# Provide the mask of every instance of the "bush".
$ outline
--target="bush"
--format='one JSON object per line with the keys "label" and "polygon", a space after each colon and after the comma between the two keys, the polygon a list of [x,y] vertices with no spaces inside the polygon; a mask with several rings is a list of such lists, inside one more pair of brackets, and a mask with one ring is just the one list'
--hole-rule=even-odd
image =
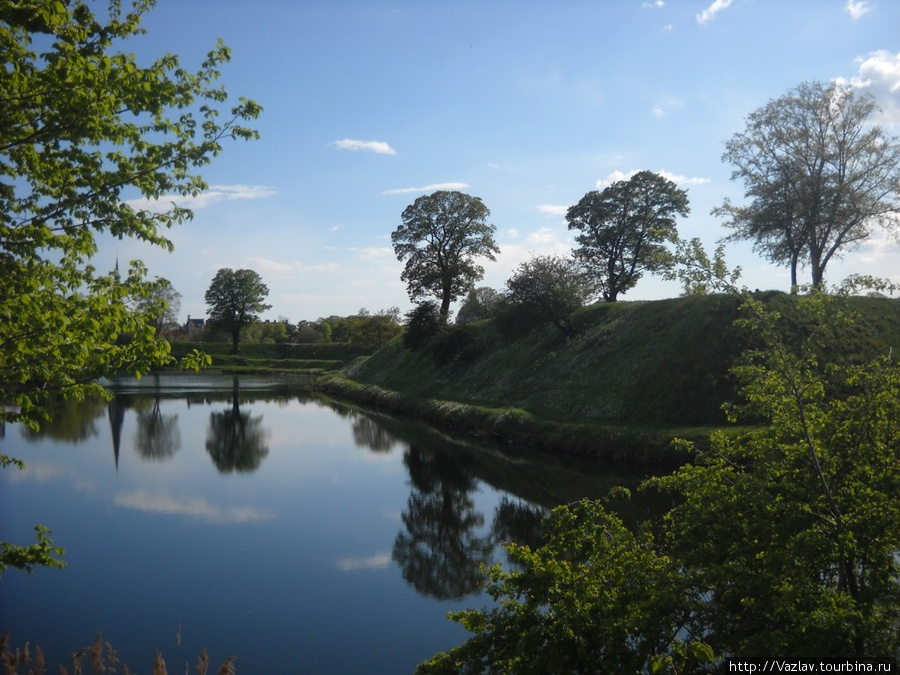
{"label": "bush", "polygon": [[596,295],[598,288],[597,284],[574,259],[557,256],[536,256],[520,265],[507,283],[506,310],[516,316],[519,321],[531,326],[542,323],[551,323],[568,337],[577,332],[571,318],[575,312],[586,304]]}
{"label": "bush", "polygon": [[434,335],[429,345],[437,362],[441,365],[445,365],[454,361],[468,361],[476,358],[479,354],[474,331],[468,325],[462,324],[454,326],[445,326]]}
{"label": "bush", "polygon": [[406,330],[403,336],[403,343],[406,348],[417,352],[424,347],[437,335],[444,323],[436,303],[432,301],[426,301],[419,304],[412,310],[406,314],[407,321]]}

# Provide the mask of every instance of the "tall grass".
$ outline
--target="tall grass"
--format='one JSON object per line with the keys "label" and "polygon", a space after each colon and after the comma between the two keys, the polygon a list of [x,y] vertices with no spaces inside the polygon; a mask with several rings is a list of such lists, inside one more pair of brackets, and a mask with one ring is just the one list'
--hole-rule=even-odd
{"label": "tall grass", "polygon": [[[64,675],[83,675],[88,672],[96,674],[115,674],[130,675],[132,672],[127,664],[120,663],[115,649],[98,634],[91,645],[80,649],[73,653],[71,671],[61,664],[58,671]],[[3,666],[5,675],[42,675],[47,672],[43,651],[37,646],[32,650],[28,644],[21,648],[11,648],[10,643],[10,632],[8,629],[0,638],[0,662]],[[204,647],[193,670],[196,675],[208,675],[209,665],[209,655]],[[168,675],[167,665],[161,653],[157,650],[153,666],[152,675]],[[222,663],[217,671],[217,675],[236,675],[235,656],[231,656]],[[189,675],[189,665],[185,665],[185,675]],[[83,663],[87,658],[87,666]]]}

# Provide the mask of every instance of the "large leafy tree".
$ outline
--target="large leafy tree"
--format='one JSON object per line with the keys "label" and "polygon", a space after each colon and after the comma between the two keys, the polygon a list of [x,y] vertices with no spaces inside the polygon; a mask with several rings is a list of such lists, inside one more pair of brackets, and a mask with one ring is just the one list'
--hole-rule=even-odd
{"label": "large leafy tree", "polygon": [[449,315],[450,303],[466,293],[484,274],[483,268],[474,262],[479,257],[495,260],[494,254],[500,252],[492,237],[496,227],[485,222],[491,213],[480,199],[457,191],[438,191],[419,198],[404,210],[401,223],[391,236],[395,253],[400,261],[405,261],[405,267],[401,277],[407,284],[410,299],[414,301],[433,296],[440,300],[440,315],[445,318]]}
{"label": "large leafy tree", "polygon": [[566,217],[569,229],[581,231],[576,237],[579,247],[575,253],[597,276],[602,286],[602,294],[606,301],[612,302],[635,285],[645,272],[658,271],[664,267],[669,257],[665,244],[677,240],[675,216],[687,216],[689,211],[687,193],[668,179],[649,171],[636,172],[629,180],[618,181],[600,191],[590,191],[575,205],[569,208]]}
{"label": "large leafy tree", "polygon": [[259,314],[272,307],[264,302],[269,290],[258,273],[252,270],[221,268],[215,275],[205,295],[210,321],[226,330],[232,336],[232,352],[238,353],[241,331],[259,319]]}
{"label": "large leafy tree", "polygon": [[821,285],[827,264],[834,258],[868,237],[876,225],[896,230],[900,208],[900,143],[871,122],[877,107],[872,97],[837,83],[805,82],[748,115],[745,130],[728,140],[723,160],[733,165],[732,180],[742,179],[749,204],[739,207],[727,201],[713,212],[730,218],[725,225],[734,231],[728,239],[752,241],[756,250],[774,263],[790,267],[792,288],[797,285],[797,267],[810,267],[812,285]]}
{"label": "large leafy tree", "polygon": [[[171,249],[162,231],[191,217],[190,211],[175,207],[159,212],[129,205],[130,199],[164,200],[165,196],[198,194],[206,185],[196,171],[220,152],[226,139],[256,137],[256,132],[242,125],[259,114],[259,106],[245,99],[230,107],[226,91],[215,83],[230,51],[218,44],[194,73],[182,66],[176,56],[167,54],[146,66],[120,47],[122,42],[142,32],[140,22],[154,2],[138,0],[125,12],[116,0],[99,16],[94,2],[31,0],[0,3],[0,300],[0,422],[19,421],[36,426],[48,417],[49,403],[54,397],[83,398],[89,390],[101,391],[96,379],[118,373],[140,374],[171,359],[167,343],[157,340],[150,316],[134,308],[152,290],[143,265],[134,262],[125,274],[99,271],[93,262],[99,233],[130,237]],[[41,534],[32,555],[5,544],[0,570],[8,560],[20,566],[47,553],[46,537]]]}

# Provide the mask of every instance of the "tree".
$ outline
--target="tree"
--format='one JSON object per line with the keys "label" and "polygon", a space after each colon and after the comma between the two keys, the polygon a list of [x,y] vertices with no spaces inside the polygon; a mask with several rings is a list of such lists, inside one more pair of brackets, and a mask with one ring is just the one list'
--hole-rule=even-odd
{"label": "tree", "polygon": [[[215,83],[231,53],[220,42],[194,74],[182,66],[176,56],[166,55],[145,66],[132,54],[118,50],[117,44],[141,33],[141,19],[154,3],[138,1],[125,13],[118,2],[110,2],[106,16],[96,16],[90,2],[46,2],[0,3],[0,280],[0,424],[16,420],[36,427],[48,417],[48,406],[54,398],[81,399],[91,391],[102,391],[97,379],[121,373],[139,375],[170,361],[168,344],[158,340],[147,314],[134,310],[134,301],[151,293],[142,264],[133,262],[125,276],[99,271],[93,264],[97,233],[136,238],[171,249],[161,230],[191,218],[190,210],[176,207],[160,212],[127,203],[130,196],[153,200],[170,195],[196,195],[207,186],[195,171],[221,152],[225,139],[256,138],[256,132],[241,125],[259,114],[260,106],[246,99],[226,110],[227,92]],[[41,534],[30,553],[4,543],[1,563],[23,564],[13,553],[47,565],[48,540]]]}
{"label": "tree", "polygon": [[573,314],[591,300],[597,292],[597,284],[576,259],[550,255],[534,257],[520,264],[507,283],[506,301],[508,310],[530,321],[550,322],[567,336],[574,335],[575,329],[571,320]]}
{"label": "tree", "polygon": [[422,349],[437,336],[443,326],[437,305],[432,301],[423,301],[405,314],[406,320],[406,325],[403,337],[404,348],[414,351],[418,351]]}
{"label": "tree", "polygon": [[686,216],[689,211],[687,193],[668,179],[649,171],[641,171],[627,180],[616,182],[602,190],[589,192],[576,205],[569,208],[566,217],[569,229],[582,231],[575,239],[580,246],[574,254],[600,278],[604,300],[611,302],[634,286],[644,273],[658,271],[665,267],[668,256],[664,243],[676,241],[677,235],[674,216]]}
{"label": "tree", "polygon": [[457,323],[465,323],[488,318],[497,307],[502,297],[500,293],[493,288],[485,286],[470,288],[465,300],[458,312],[456,318]]}
{"label": "tree", "polygon": [[232,338],[232,353],[238,353],[241,330],[258,320],[258,314],[272,308],[263,302],[268,295],[269,290],[256,271],[245,269],[233,270],[229,268],[220,268],[213,279],[205,295],[210,321],[228,331]]}
{"label": "tree", "polygon": [[455,191],[439,191],[419,198],[404,210],[401,224],[392,234],[391,238],[397,259],[406,263],[401,277],[407,284],[410,299],[415,302],[432,295],[440,300],[440,314],[445,320],[448,316],[450,304],[470,289],[484,274],[483,268],[473,262],[479,256],[495,261],[494,254],[500,252],[493,239],[495,227],[485,222],[491,213],[480,199]]}
{"label": "tree", "polygon": [[167,279],[157,277],[150,287],[147,295],[137,299],[135,308],[139,312],[145,313],[149,321],[154,328],[158,337],[165,331],[172,330],[178,326],[178,321],[182,296]]}
{"label": "tree", "polygon": [[790,267],[792,288],[797,285],[797,266],[810,267],[813,286],[822,285],[827,263],[869,236],[874,225],[896,230],[900,202],[900,143],[869,120],[878,108],[870,95],[857,93],[852,87],[833,83],[805,82],[750,114],[744,132],[736,134],[727,142],[723,160],[733,165],[732,180],[743,179],[748,205],[738,207],[727,201],[712,213],[729,217],[726,227],[733,230],[729,240],[748,240],[771,262]]}
{"label": "tree", "polygon": [[392,307],[386,310],[381,310],[373,315],[363,308],[357,315],[353,323],[350,339],[350,343],[372,352],[382,348],[395,337],[403,332],[403,328],[400,324],[400,310],[396,307]]}

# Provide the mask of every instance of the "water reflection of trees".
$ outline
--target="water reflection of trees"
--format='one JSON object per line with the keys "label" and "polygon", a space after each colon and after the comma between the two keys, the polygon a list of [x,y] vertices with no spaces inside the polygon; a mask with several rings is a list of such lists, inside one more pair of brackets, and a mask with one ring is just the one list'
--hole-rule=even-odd
{"label": "water reflection of trees", "polygon": [[382,424],[363,414],[358,413],[353,416],[352,429],[354,441],[357,446],[366,448],[374,452],[391,452],[396,442],[395,436],[386,429]]}
{"label": "water reflection of trees", "polygon": [[471,494],[476,486],[476,479],[466,466],[454,461],[451,455],[410,446],[404,455],[403,461],[409,471],[412,490],[402,517],[406,530],[397,534],[391,555],[401,568],[404,579],[420,593],[442,599],[459,598],[478,590],[483,579],[479,564],[489,562],[493,546],[491,537],[478,534],[484,523],[484,515],[477,512]]}
{"label": "water reflection of trees", "polygon": [[60,442],[75,444],[80,443],[98,435],[99,431],[97,420],[106,412],[107,403],[101,396],[90,396],[80,401],[65,401],[61,400],[51,407],[49,419],[42,423],[39,430],[32,429],[26,426],[22,426],[22,436],[26,441],[35,442],[45,438]]}
{"label": "water reflection of trees", "polygon": [[492,533],[495,541],[502,544],[510,542],[527,545],[533,549],[538,547],[544,543],[541,531],[541,524],[544,517],[548,514],[548,510],[542,507],[530,504],[519,499],[513,500],[504,496],[499,504],[495,509],[492,527]]}
{"label": "water reflection of trees", "polygon": [[142,459],[159,461],[171,458],[180,447],[181,441],[178,425],[178,415],[173,413],[163,414],[160,407],[161,399],[159,393],[153,397],[151,407],[147,409],[136,402],[135,407],[137,411],[136,426],[134,438],[134,447]]}
{"label": "water reflection of trees", "polygon": [[262,427],[262,415],[253,416],[248,412],[240,411],[240,395],[238,378],[234,376],[230,409],[211,412],[206,443],[206,449],[220,473],[239,472],[244,473],[256,471],[268,453],[268,432]]}

